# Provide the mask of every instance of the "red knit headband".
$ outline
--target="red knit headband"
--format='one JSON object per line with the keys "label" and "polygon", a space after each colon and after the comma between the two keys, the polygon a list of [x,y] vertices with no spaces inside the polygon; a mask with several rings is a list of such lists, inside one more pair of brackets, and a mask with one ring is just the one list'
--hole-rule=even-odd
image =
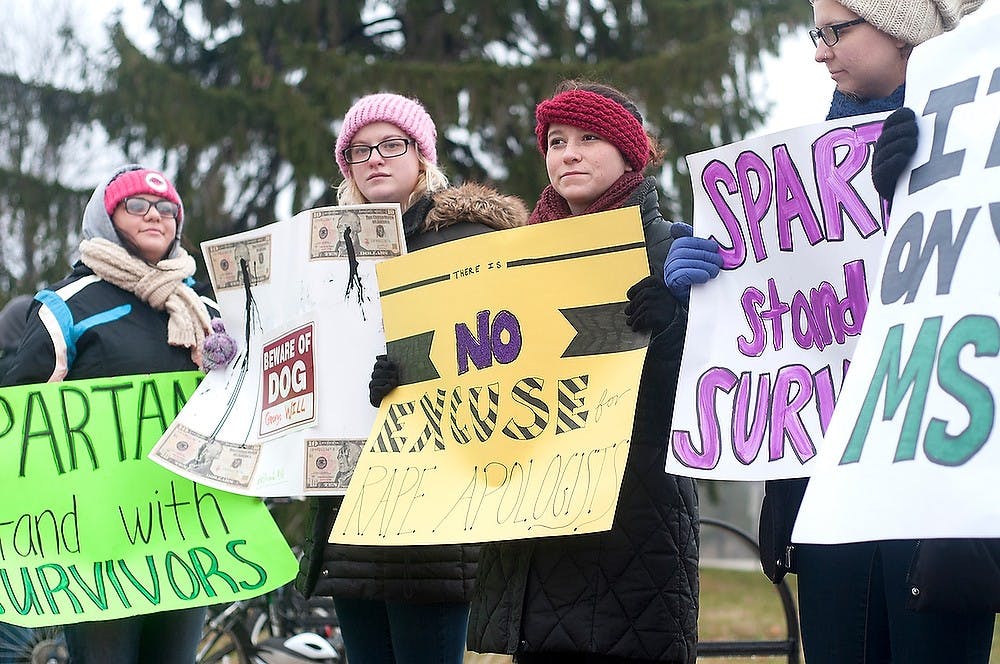
{"label": "red knit headband", "polygon": [[544,155],[547,151],[547,136],[549,125],[553,123],[564,124],[591,131],[610,141],[622,154],[626,162],[637,172],[642,173],[650,160],[650,150],[647,136],[640,121],[622,105],[607,97],[590,91],[575,89],[560,93],[536,106],[536,135],[539,148]]}

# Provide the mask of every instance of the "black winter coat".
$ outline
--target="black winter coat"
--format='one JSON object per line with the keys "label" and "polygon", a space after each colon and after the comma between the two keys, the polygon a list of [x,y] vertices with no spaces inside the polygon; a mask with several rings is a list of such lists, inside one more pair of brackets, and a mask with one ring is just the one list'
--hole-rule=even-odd
{"label": "black winter coat", "polygon": [[[167,339],[168,313],[154,309],[133,294],[99,278],[85,264],[77,263],[69,277],[38,293],[30,309],[22,341],[13,363],[3,380],[3,385],[13,385],[104,377],[191,370],[197,370],[188,348],[169,345]],[[219,315],[213,301],[203,299],[210,317]]]}
{"label": "black winter coat", "polygon": [[[808,483],[807,477],[765,481],[765,492],[758,524],[759,555],[764,573],[775,584],[780,583],[786,574],[795,572],[795,548],[791,541],[792,530]],[[826,119],[830,120],[896,109],[903,103],[904,90],[902,86],[887,97],[879,99],[862,100],[836,90]]]}
{"label": "black winter coat", "polygon": [[765,491],[758,524],[759,554],[763,572],[773,583],[779,584],[786,574],[795,572],[794,547],[791,542],[791,536],[795,520],[808,482],[807,478],[792,478],[794,479],[772,480],[765,482]]}
{"label": "black winter coat", "polygon": [[[328,540],[342,497],[326,496],[312,500],[311,530],[305,544],[296,585],[305,596],[316,595],[356,599],[388,600],[418,603],[470,601],[475,580],[479,547],[474,545],[441,545],[394,547],[330,544]],[[519,199],[500,195],[495,191],[477,184],[466,184],[459,187],[439,191],[414,203],[402,217],[409,251],[485,232],[525,225],[528,211]]]}
{"label": "black winter coat", "polygon": [[[693,479],[664,473],[666,445],[686,326],[686,313],[678,306],[674,323],[651,340],[640,382],[630,447],[613,528],[603,533],[484,544],[481,550],[478,580],[469,626],[469,649],[478,652],[510,653],[529,652],[599,653],[618,657],[688,663],[695,660],[698,605],[698,507],[695,483]],[[669,225],[660,213],[654,179],[646,178],[628,204],[640,204],[651,274],[662,278],[662,267],[670,242]]]}

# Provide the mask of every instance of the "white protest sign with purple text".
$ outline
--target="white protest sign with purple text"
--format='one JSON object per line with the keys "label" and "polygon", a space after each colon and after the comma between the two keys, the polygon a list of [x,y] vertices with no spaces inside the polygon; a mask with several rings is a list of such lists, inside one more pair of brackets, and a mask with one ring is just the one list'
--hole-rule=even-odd
{"label": "white protest sign with purple text", "polygon": [[951,33],[937,37],[915,50],[908,68],[906,106],[916,111],[920,133],[916,153],[898,185],[877,284],[849,374],[796,522],[793,541],[816,543],[947,537],[1000,537],[1000,437],[997,432],[997,400],[1000,393],[1000,183],[1000,51],[996,48],[1000,14],[970,18]]}
{"label": "white protest sign with purple text", "polygon": [[723,249],[724,269],[712,282],[692,289],[688,327],[672,423],[667,471],[675,474],[718,479],[755,480],[808,475],[833,408],[866,311],[872,276],[884,239],[883,206],[870,181],[870,156],[886,113],[821,123],[744,141],[687,157],[695,194],[694,225],[697,236],[715,238]]}

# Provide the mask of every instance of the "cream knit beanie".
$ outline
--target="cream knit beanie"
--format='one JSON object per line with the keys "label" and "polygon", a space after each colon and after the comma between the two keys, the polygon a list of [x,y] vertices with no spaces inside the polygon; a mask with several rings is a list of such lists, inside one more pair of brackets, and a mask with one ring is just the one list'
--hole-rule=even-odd
{"label": "cream knit beanie", "polygon": [[979,8],[986,0],[839,0],[843,5],[880,30],[911,45],[916,45],[955,27],[963,16]]}

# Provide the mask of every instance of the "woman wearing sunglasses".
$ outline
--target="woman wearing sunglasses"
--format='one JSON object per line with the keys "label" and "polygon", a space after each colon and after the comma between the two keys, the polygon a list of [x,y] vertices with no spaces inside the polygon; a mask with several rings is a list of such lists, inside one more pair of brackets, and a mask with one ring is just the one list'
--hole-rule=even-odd
{"label": "woman wearing sunglasses", "polygon": [[[83,214],[80,260],[67,278],[35,295],[14,364],[3,380],[5,385],[13,385],[191,370],[205,367],[203,342],[212,335],[210,301],[202,299],[191,287],[196,261],[179,245],[184,219],[182,202],[173,184],[160,172],[132,165],[122,168],[96,188]],[[180,664],[193,662],[204,619],[204,607],[69,625],[65,629],[67,645],[74,664],[134,664],[156,662]]]}
{"label": "woman wearing sunglasses", "polygon": [[[919,541],[902,540],[829,545],[791,545],[790,537],[807,479],[767,481],[760,523],[761,561],[765,572],[776,584],[787,572],[797,573],[800,620],[805,658],[809,664],[879,663],[936,664],[943,662],[988,663],[993,630],[994,614],[912,609],[914,588],[908,577],[918,559]],[[816,28],[809,32],[816,48],[815,61],[825,65],[836,86],[827,120],[898,109],[902,106],[908,58],[914,47],[943,31],[953,29],[961,17],[983,4],[980,0],[812,0]]]}

